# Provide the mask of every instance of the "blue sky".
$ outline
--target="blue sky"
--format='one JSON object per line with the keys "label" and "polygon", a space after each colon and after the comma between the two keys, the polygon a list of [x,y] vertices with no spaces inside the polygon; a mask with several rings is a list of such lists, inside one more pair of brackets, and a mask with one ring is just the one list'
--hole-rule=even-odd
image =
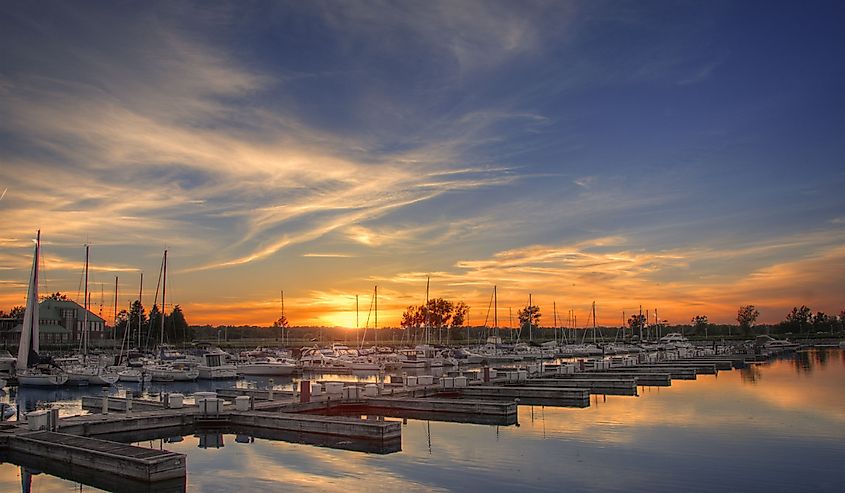
{"label": "blue sky", "polygon": [[42,228],[48,289],[77,293],[83,243],[92,243],[95,282],[111,287],[117,274],[126,292],[136,292],[138,270],[154,278],[164,247],[171,251],[173,300],[185,308],[189,321],[270,323],[278,310],[278,292],[284,288],[293,322],[352,325],[355,293],[366,297],[378,283],[388,324],[409,304],[422,302],[426,276],[431,276],[434,295],[469,301],[472,318],[483,317],[493,284],[499,285],[501,308],[523,306],[532,292],[551,321],[550,303],[585,313],[593,299],[601,306],[600,320],[610,324],[641,303],[678,323],[702,312],[719,321],[731,321],[739,304],[756,303],[767,321],[780,320],[795,303],[838,314],[845,290],[844,103],[843,8],[838,2],[359,2],[5,2],[0,9],[0,189],[4,228],[0,275],[0,299],[8,306],[23,303],[32,235]]}

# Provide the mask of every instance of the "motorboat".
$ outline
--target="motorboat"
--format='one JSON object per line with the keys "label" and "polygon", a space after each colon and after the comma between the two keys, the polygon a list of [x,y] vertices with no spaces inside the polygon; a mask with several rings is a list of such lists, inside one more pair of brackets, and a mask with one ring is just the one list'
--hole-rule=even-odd
{"label": "motorboat", "polygon": [[254,375],[277,376],[291,375],[297,371],[298,367],[295,363],[270,357],[261,357],[237,364],[236,369],[237,373],[243,375]]}
{"label": "motorboat", "polygon": [[799,349],[801,344],[787,340],[775,339],[768,335],[759,335],[755,338],[754,345],[756,347],[760,347],[766,350],[773,351],[785,351]]}

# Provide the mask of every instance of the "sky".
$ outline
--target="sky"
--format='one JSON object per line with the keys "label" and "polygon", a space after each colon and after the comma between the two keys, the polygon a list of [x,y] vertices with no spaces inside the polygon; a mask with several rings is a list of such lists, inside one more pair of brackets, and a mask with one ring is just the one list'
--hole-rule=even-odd
{"label": "sky", "polygon": [[91,303],[111,321],[116,276],[119,309],[136,300],[142,271],[145,306],[154,298],[164,249],[168,251],[167,305],[180,304],[190,324],[269,324],[279,316],[282,290],[286,315],[294,325],[373,326],[372,296],[378,285],[378,326],[397,325],[403,308],[424,302],[429,278],[431,296],[469,303],[471,324],[492,323],[491,294],[497,286],[499,325],[506,327],[530,298],[541,308],[542,325],[565,325],[573,312],[584,325],[595,300],[599,324],[616,325],[641,307],[672,323],[686,323],[697,314],[719,323],[734,322],[739,305],[755,304],[762,322],[778,322],[797,304],[834,315],[845,308],[845,68],[842,2],[734,1],[449,1],[420,2],[334,1],[249,2],[3,1],[0,13],[0,310],[24,304],[36,230],[43,236],[42,293],[60,291],[81,301],[84,244],[90,245]]}

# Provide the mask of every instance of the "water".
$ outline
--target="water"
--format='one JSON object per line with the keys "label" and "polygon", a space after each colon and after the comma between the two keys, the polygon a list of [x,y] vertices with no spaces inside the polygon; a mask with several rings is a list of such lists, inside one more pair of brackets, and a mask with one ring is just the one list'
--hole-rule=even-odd
{"label": "water", "polygon": [[[699,376],[696,381],[673,381],[671,388],[641,388],[639,397],[594,396],[591,407],[582,409],[520,406],[518,426],[503,427],[409,420],[402,426],[402,452],[380,455],[303,444],[256,439],[228,434],[185,437],[178,443],[144,442],[139,444],[188,454],[188,492],[206,492],[279,490],[290,491],[474,491],[497,492],[526,491],[766,491],[842,491],[845,477],[845,351],[832,349],[802,352],[792,357],[740,370],[724,371],[715,376]],[[32,477],[33,491],[79,491],[79,484],[42,474]],[[10,464],[0,465],[0,492],[21,489],[20,467]],[[81,490],[96,491],[84,485]]]}

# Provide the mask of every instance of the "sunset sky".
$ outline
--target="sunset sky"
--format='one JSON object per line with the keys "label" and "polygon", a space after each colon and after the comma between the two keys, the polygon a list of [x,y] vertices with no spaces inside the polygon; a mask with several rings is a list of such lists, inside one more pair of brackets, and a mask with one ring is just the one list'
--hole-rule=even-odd
{"label": "sunset sky", "polygon": [[280,290],[292,324],[355,326],[355,294],[359,295],[363,327],[374,285],[379,285],[379,325],[397,325],[403,307],[424,302],[426,278],[431,277],[431,295],[469,303],[471,324],[483,323],[494,285],[498,286],[500,326],[532,297],[541,308],[543,325],[552,325],[552,302],[563,319],[572,309],[584,323],[595,299],[601,324],[616,325],[641,305],[676,324],[702,313],[715,322],[734,322],[739,304],[756,304],[763,322],[779,322],[795,304],[835,314],[845,308],[845,35],[842,2],[674,1],[481,2],[452,0],[416,2],[343,1],[241,2],[1,2],[0,20],[0,310],[24,304],[35,232],[41,228],[44,254],[42,293],[62,291],[79,300],[84,244],[91,244],[92,301],[111,320],[114,276],[119,276],[121,308],[137,297],[139,272],[145,272],[145,305],[151,302],[164,248],[169,252],[168,302],[182,305],[189,323],[268,325],[278,317]]}

